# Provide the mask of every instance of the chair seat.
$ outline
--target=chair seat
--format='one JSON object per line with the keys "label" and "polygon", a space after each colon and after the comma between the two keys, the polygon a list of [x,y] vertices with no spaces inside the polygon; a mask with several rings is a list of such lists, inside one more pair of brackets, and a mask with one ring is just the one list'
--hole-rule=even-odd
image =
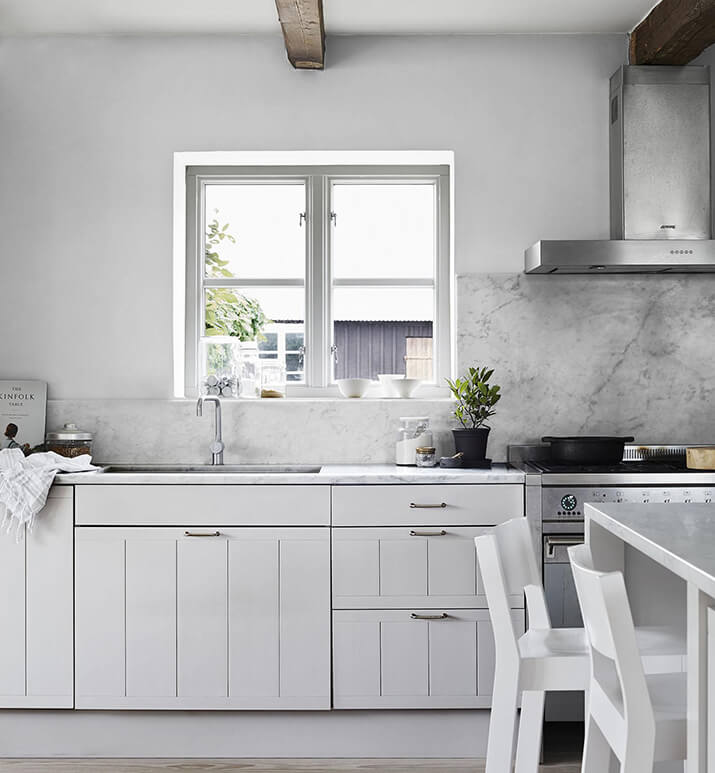
{"label": "chair seat", "polygon": [[[590,661],[585,629],[579,628],[539,629],[529,629],[520,637],[518,643],[525,674],[534,689],[559,690],[586,690],[590,674]],[[677,674],[685,670],[686,644],[684,634],[674,627],[636,627],[636,638],[646,674]],[[544,685],[540,688],[536,687],[540,683]]]}

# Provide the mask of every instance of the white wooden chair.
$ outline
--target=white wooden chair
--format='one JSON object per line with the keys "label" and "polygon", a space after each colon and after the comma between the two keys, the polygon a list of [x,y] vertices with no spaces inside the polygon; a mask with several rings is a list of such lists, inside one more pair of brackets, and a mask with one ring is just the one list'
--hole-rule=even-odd
{"label": "white wooden chair", "polygon": [[[520,698],[521,708],[516,756],[516,773],[537,773],[540,755],[545,691],[586,691],[590,676],[590,656],[584,628],[552,628],[545,598],[540,569],[537,562],[528,522],[525,518],[516,518],[494,528],[490,534],[475,538],[478,563],[487,599],[495,638],[496,660],[487,756],[486,773],[510,773],[514,756],[514,732]],[[648,671],[681,670],[685,651],[685,640],[673,630],[662,628],[638,628],[638,644]],[[509,595],[524,588],[529,626],[524,634],[517,638],[510,612]]]}
{"label": "white wooden chair", "polygon": [[583,545],[568,549],[590,650],[591,664],[587,706],[586,732],[582,773],[602,773],[609,770],[611,750],[619,760],[621,773],[652,773],[655,761],[684,760],[686,756],[686,677],[684,673],[645,675],[622,572],[600,572],[593,568],[590,550]]}

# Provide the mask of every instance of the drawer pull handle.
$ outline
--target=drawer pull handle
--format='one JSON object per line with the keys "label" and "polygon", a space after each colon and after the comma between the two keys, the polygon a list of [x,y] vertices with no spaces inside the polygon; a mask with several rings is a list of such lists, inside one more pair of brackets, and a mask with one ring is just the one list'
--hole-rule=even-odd
{"label": "drawer pull handle", "polygon": [[409,506],[413,509],[435,509],[446,508],[447,504],[444,502],[437,504],[421,504],[412,502]]}
{"label": "drawer pull handle", "polygon": [[412,536],[428,537],[433,536],[444,536],[448,533],[444,530],[436,531],[420,531],[412,530],[408,533]]}
{"label": "drawer pull handle", "polygon": [[185,531],[184,533],[186,537],[216,537],[220,536],[220,532],[218,530],[213,532],[207,533],[201,533]]}
{"label": "drawer pull handle", "polygon": [[420,614],[412,612],[410,618],[416,620],[443,620],[448,618],[450,616],[446,613],[434,614],[435,615]]}

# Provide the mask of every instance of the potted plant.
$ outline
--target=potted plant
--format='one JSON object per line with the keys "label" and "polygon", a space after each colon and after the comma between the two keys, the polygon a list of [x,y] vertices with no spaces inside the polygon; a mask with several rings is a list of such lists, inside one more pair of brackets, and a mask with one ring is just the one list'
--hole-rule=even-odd
{"label": "potted plant", "polygon": [[464,377],[453,380],[446,379],[453,396],[458,401],[453,413],[462,426],[452,430],[457,452],[462,452],[465,463],[485,461],[488,436],[491,428],[484,423],[495,414],[494,407],[501,397],[499,385],[490,386],[489,381],[493,374],[493,369],[469,367]]}

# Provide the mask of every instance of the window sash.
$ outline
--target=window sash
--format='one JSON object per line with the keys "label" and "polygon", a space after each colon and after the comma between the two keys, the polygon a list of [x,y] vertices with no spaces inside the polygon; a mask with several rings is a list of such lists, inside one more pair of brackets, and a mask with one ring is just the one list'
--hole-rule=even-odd
{"label": "window sash", "polygon": [[[436,385],[440,386],[451,373],[452,349],[452,326],[451,299],[449,170],[447,166],[376,166],[352,166],[268,167],[186,167],[187,230],[185,356],[185,395],[196,396],[199,391],[199,343],[204,336],[204,290],[213,287],[305,287],[304,338],[304,383],[289,385],[289,395],[332,393],[333,355],[332,287],[434,287],[433,340],[433,369]],[[392,184],[418,182],[435,185],[435,262],[433,278],[332,278],[331,223],[329,216],[332,184]],[[292,183],[305,185],[305,278],[277,279],[207,278],[204,271],[205,215],[205,186],[211,184]]]}

